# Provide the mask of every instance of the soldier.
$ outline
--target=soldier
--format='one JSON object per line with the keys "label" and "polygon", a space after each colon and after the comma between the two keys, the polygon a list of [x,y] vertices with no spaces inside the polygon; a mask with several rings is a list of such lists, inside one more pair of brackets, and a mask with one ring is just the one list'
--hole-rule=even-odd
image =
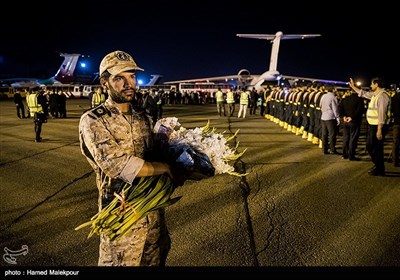
{"label": "soldier", "polygon": [[313,142],[312,141],[314,137],[314,132],[315,126],[316,120],[315,122],[316,110],[314,101],[316,94],[317,96],[318,92],[316,88],[313,88],[311,92],[308,96],[307,109],[307,115],[309,122],[308,128],[307,131],[307,141]]}
{"label": "soldier", "polygon": [[313,139],[312,143],[317,145],[320,147],[318,148],[323,148],[322,143],[322,122],[321,117],[322,113],[320,105],[321,101],[322,98],[325,93],[323,88],[320,88],[314,98],[314,104],[315,108],[314,115],[315,113],[314,119],[315,123],[314,124]]}
{"label": "soldier", "polygon": [[303,94],[305,93],[305,88],[303,87],[304,88],[300,88],[297,94],[295,103],[295,107],[294,116],[295,116],[294,121],[294,125],[295,129],[291,130],[297,135],[301,135],[302,133],[300,130],[303,120],[302,113],[302,104],[301,102],[303,98]]}
{"label": "soldier", "polygon": [[[87,111],[81,116],[79,128],[81,151],[95,171],[97,187],[99,191],[99,211],[110,203],[114,197],[113,193],[118,191],[122,183],[132,183],[135,178],[156,175],[166,174],[172,178],[176,185],[181,185],[175,179],[170,168],[167,164],[148,160],[153,146],[152,128],[153,124],[151,118],[131,104],[136,94],[136,70],[142,70],[128,53],[121,51],[115,51],[106,55],[101,62],[99,72],[101,85],[108,94],[107,100],[97,107]],[[164,266],[170,247],[170,239],[166,225],[163,210],[155,210],[136,222],[131,231],[119,239],[111,241],[106,235],[101,234],[98,266]]]}

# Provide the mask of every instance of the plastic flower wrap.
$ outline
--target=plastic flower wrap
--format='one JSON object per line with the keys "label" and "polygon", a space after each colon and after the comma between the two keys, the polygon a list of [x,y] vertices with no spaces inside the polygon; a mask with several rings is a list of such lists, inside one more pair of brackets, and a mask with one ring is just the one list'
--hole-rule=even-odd
{"label": "plastic flower wrap", "polygon": [[237,159],[245,153],[246,149],[240,153],[237,152],[238,145],[232,149],[227,143],[236,136],[239,131],[238,129],[232,137],[226,138],[223,133],[218,133],[215,128],[210,128],[209,121],[204,127],[191,129],[187,129],[181,126],[176,117],[172,117],[159,120],[154,127],[154,132],[160,141],[165,161],[172,165],[183,167],[187,179],[193,179],[207,177],[219,174],[227,173],[232,175],[243,176],[248,174],[240,174],[234,171],[234,167],[228,163]]}
{"label": "plastic flower wrap", "polygon": [[[229,165],[229,161],[234,161],[243,155],[246,149],[242,153],[237,153],[238,144],[234,149],[229,147],[228,142],[236,136],[238,132],[226,139],[222,133],[217,133],[215,128],[210,129],[209,122],[202,128],[187,129],[181,126],[176,117],[160,119],[154,126],[154,133],[160,144],[162,159],[181,172],[185,180],[199,180],[219,174],[226,173],[237,176],[243,176],[248,175],[235,172],[233,166]],[[176,203],[181,197],[170,198],[176,186],[172,182],[170,178],[164,175],[146,177],[136,178],[132,184],[125,183],[119,193],[114,193],[115,198],[87,222],[80,225],[75,230],[90,226],[91,228],[88,238],[95,234],[105,234],[113,241],[125,235],[137,221],[145,216],[150,212]]]}

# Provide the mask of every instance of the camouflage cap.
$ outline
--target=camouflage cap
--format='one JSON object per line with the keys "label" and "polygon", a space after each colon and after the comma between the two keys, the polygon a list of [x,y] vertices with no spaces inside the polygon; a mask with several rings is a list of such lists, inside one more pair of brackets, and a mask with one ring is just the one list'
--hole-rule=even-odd
{"label": "camouflage cap", "polygon": [[125,71],[134,70],[142,70],[143,72],[143,69],[137,66],[131,55],[123,51],[118,50],[110,53],[105,56],[100,63],[99,72],[100,77],[106,69],[107,71],[113,75],[116,75]]}

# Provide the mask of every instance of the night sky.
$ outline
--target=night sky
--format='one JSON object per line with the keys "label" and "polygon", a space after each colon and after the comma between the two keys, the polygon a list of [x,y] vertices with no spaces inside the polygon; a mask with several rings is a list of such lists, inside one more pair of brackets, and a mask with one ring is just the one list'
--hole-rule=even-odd
{"label": "night sky", "polygon": [[268,70],[271,47],[269,41],[239,38],[236,33],[250,33],[273,34],[280,30],[285,34],[319,33],[321,37],[302,40],[281,40],[278,62],[278,69],[282,74],[345,81],[351,77],[362,80],[367,87],[372,77],[381,76],[389,83],[400,82],[399,68],[400,62],[399,45],[395,43],[400,34],[398,10],[384,1],[379,1],[371,5],[363,4],[356,8],[339,1],[332,2],[320,1],[320,6],[303,1],[240,1],[240,6],[232,1],[131,1],[111,1],[107,4],[84,0],[78,1],[30,1],[26,2],[10,1],[8,10],[3,9],[0,21],[2,27],[0,50],[0,78],[19,76],[45,78],[52,76],[63,60],[56,52],[78,53],[89,55],[89,71],[96,72],[103,56],[112,50],[124,50],[131,54],[139,66],[145,69],[144,75],[161,74],[164,81],[237,74],[240,69],[246,68],[253,74],[260,74]]}

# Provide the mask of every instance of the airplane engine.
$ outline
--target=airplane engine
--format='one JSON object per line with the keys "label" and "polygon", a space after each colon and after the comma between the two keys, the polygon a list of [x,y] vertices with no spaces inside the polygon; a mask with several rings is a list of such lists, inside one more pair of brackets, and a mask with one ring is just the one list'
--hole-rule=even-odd
{"label": "airplane engine", "polygon": [[249,83],[252,79],[252,77],[249,70],[245,69],[241,69],[238,73],[238,85],[241,87],[247,87]]}

